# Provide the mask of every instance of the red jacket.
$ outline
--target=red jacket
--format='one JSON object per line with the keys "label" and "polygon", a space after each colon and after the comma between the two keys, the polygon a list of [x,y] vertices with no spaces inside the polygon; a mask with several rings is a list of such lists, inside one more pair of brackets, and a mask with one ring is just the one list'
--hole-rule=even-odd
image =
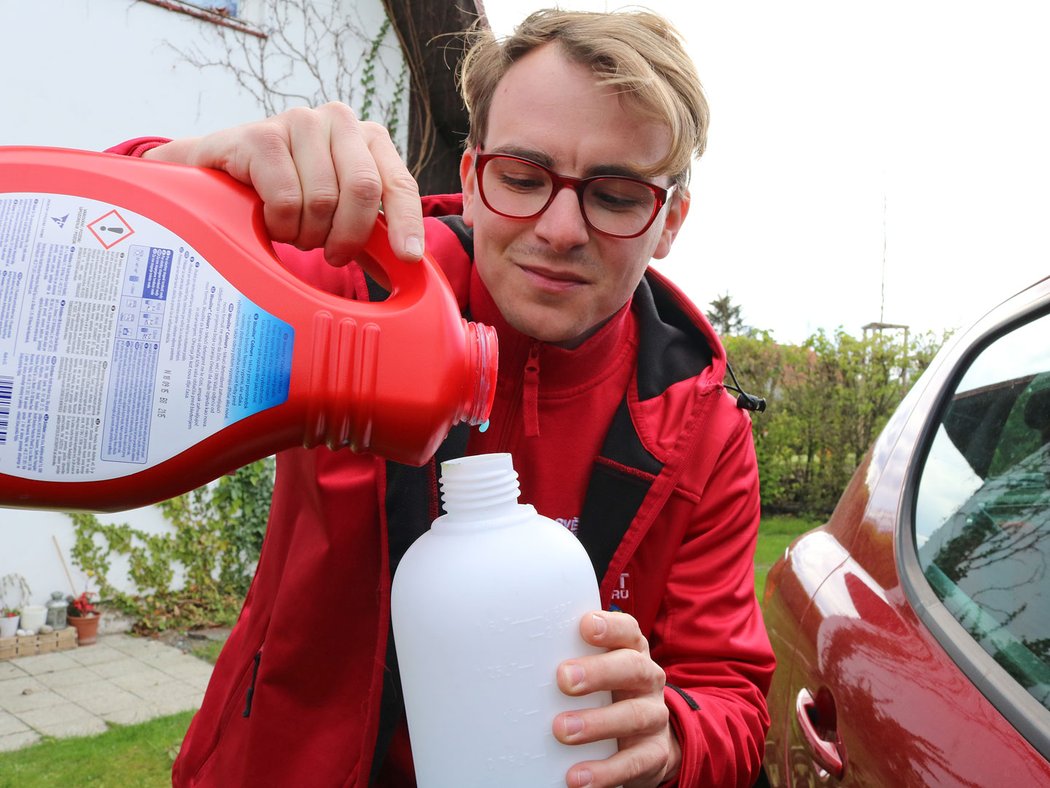
{"label": "red jacket", "polygon": [[[768,716],[764,699],[774,664],[753,588],[753,556],[759,516],[758,478],[748,417],[723,388],[725,352],[707,320],[681,292],[651,269],[619,315],[577,351],[564,351],[524,338],[504,323],[472,269],[470,256],[449,226],[428,218],[427,249],[441,262],[460,301],[473,318],[496,325],[500,341],[500,372],[492,429],[483,434],[457,427],[439,452],[437,460],[469,451],[511,450],[522,484],[522,500],[574,528],[599,573],[602,605],[635,615],[667,677],[666,699],[682,749],[680,786],[750,785],[758,771]],[[259,566],[239,620],[219,659],[201,709],[194,719],[172,772],[175,785],[261,785],[365,786],[372,775],[374,754],[390,751],[379,785],[411,784],[397,776],[405,761],[403,736],[395,732],[399,709],[395,661],[388,651],[390,576],[399,556],[438,513],[436,466],[411,469],[368,456],[319,448],[289,450],[278,455],[274,501]],[[339,269],[326,265],[320,255],[283,248],[281,257],[298,276],[347,297],[368,298],[370,284],[355,265]],[[430,214],[458,213],[455,197],[427,199]],[[140,152],[129,143],[118,152]]]}

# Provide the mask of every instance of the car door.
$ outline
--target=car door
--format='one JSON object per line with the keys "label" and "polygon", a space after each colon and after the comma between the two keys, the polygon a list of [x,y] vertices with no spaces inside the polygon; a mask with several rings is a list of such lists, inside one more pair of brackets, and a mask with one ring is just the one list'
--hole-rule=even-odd
{"label": "car door", "polygon": [[772,723],[766,753],[766,772],[771,785],[863,785],[868,786],[1050,784],[1048,761],[1050,633],[1050,551],[1048,438],[1039,424],[1050,386],[1050,287],[1045,281],[1015,303],[992,313],[958,341],[906,400],[861,467],[827,525],[801,538],[770,574],[773,591],[766,599],[767,620],[780,663],[769,695]]}

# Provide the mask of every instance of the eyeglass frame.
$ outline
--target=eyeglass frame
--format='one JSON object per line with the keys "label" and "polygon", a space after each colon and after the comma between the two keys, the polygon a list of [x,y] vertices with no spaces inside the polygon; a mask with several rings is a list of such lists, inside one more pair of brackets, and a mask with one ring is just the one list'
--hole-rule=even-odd
{"label": "eyeglass frame", "polygon": [[[597,175],[580,178],[560,174],[534,160],[512,154],[498,153],[484,154],[479,145],[475,150],[474,166],[479,194],[482,201],[488,209],[505,218],[527,220],[536,219],[548,209],[562,189],[569,188],[575,192],[580,206],[580,213],[586,225],[595,232],[608,237],[619,239],[630,239],[639,237],[650,229],[659,213],[668,202],[679,184],[672,184],[666,188],[634,177],[619,175]],[[594,226],[588,217],[583,201],[584,190],[591,182],[613,179],[632,182],[647,187],[653,194],[655,202],[652,213],[640,231],[626,235],[615,234]],[[545,204],[534,213],[524,216],[516,216],[505,213],[493,207],[486,197],[483,185],[483,169],[488,162],[498,158],[509,159],[527,164],[542,170],[550,177],[552,185],[551,192]]]}

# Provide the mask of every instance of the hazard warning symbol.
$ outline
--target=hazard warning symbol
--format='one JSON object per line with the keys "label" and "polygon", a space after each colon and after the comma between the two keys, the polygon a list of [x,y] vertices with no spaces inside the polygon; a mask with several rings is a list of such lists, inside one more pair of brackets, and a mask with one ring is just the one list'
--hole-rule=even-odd
{"label": "hazard warning symbol", "polygon": [[105,214],[89,224],[88,229],[107,250],[134,234],[134,231],[124,218],[114,209]]}

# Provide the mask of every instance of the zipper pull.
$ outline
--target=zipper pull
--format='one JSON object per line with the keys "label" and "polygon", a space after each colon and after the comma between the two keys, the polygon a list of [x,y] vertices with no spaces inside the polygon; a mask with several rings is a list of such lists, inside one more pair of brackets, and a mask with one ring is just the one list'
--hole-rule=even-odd
{"label": "zipper pull", "polygon": [[523,400],[524,437],[538,437],[540,434],[538,413],[539,367],[539,342],[533,342],[530,347],[524,371]]}

